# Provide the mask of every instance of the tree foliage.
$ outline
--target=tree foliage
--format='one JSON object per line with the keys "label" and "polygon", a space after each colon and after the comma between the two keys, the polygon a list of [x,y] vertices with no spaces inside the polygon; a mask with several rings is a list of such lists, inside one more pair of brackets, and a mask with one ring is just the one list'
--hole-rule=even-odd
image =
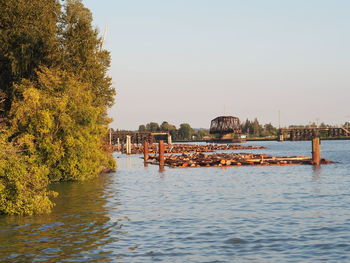
{"label": "tree foliage", "polygon": [[186,123],[180,124],[180,126],[178,130],[175,125],[171,124],[167,121],[163,121],[161,125],[155,122],[151,122],[145,125],[139,125],[139,127],[138,131],[141,132],[155,132],[159,131],[163,132],[167,132],[172,136],[173,140],[186,141],[188,141],[194,139],[201,140],[205,137],[209,136],[210,135],[208,130],[206,129],[196,129],[198,130],[193,129],[190,125]]}
{"label": "tree foliage", "polygon": [[0,164],[0,213],[27,214],[48,212],[52,207],[46,187],[50,181],[83,180],[96,176],[105,169],[115,167],[114,161],[104,145],[104,140],[110,120],[107,117],[107,108],[113,104],[115,91],[107,74],[110,63],[109,53],[102,49],[102,44],[97,31],[92,25],[92,13],[78,0],[67,0],[62,7],[59,0],[38,0],[26,1],[22,0],[10,1],[0,0],[0,121],[6,119],[7,126],[1,132],[0,142],[2,147],[1,156],[9,155]]}
{"label": "tree foliage", "polygon": [[7,96],[5,111],[9,112],[13,96],[13,84],[19,81],[23,78],[32,79],[35,77],[35,70],[40,66],[52,66],[58,63],[59,49],[59,44],[57,36],[58,30],[57,24],[59,19],[60,7],[58,1],[48,0],[35,0],[31,1],[21,0],[12,1],[4,0],[0,0],[0,73],[0,88]]}
{"label": "tree foliage", "polygon": [[277,128],[274,127],[271,123],[263,125],[261,125],[257,119],[256,117],[253,121],[251,121],[247,119],[242,125],[242,132],[250,136],[255,137],[260,137],[273,136],[277,135]]}
{"label": "tree foliage", "polygon": [[149,122],[151,123],[146,124],[146,130],[151,132],[155,132],[160,131],[160,128],[158,123],[154,122]]}
{"label": "tree foliage", "polygon": [[191,140],[192,136],[194,132],[190,125],[187,123],[182,123],[184,124],[180,124],[180,127],[178,131],[179,137],[182,140]]}
{"label": "tree foliage", "polygon": [[107,77],[107,72],[110,65],[110,56],[108,51],[102,49],[102,44],[101,40],[98,36],[98,31],[92,27],[92,14],[80,1],[74,0],[69,0],[65,6],[65,11],[62,15],[61,24],[61,41],[62,45],[63,61],[61,65],[64,69],[76,75],[80,81],[84,82],[89,84],[92,92],[94,104],[100,106],[102,105],[108,107],[113,106],[115,91],[111,85],[111,78]]}
{"label": "tree foliage", "polygon": [[176,126],[168,123],[167,121],[163,121],[161,125],[160,126],[160,130],[162,131],[166,131],[168,132],[176,130]]}
{"label": "tree foliage", "polygon": [[48,181],[48,169],[44,166],[37,165],[29,156],[23,156],[12,144],[7,142],[6,138],[3,133],[0,138],[0,214],[6,214],[31,215],[35,213],[46,213],[50,212],[53,205],[48,196],[53,196],[56,194],[47,190]]}
{"label": "tree foliage", "polygon": [[139,127],[138,131],[141,132],[146,132],[146,126],[144,125],[139,125]]}
{"label": "tree foliage", "polygon": [[101,140],[107,132],[107,122],[104,126],[98,123],[99,117],[104,108],[103,106],[94,106],[92,93],[89,89],[89,85],[78,81],[71,75],[66,72],[44,68],[39,74],[36,82],[25,81],[15,88],[21,99],[14,102],[11,113],[16,143],[22,146],[28,156],[35,157],[38,164],[45,165],[49,168],[50,172],[49,176],[52,181],[67,180],[82,180],[96,176],[109,161],[102,147]]}

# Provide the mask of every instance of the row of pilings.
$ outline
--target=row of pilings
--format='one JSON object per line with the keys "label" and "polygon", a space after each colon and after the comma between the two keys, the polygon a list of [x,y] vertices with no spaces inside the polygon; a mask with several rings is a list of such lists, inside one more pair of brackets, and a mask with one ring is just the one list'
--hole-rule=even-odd
{"label": "row of pilings", "polygon": [[[147,140],[143,144],[143,156],[145,168],[146,166],[147,168],[150,158],[154,160],[153,164],[159,164],[159,171],[163,171],[166,163],[165,160],[167,157],[168,165],[173,168],[179,167],[183,168],[186,167],[197,167],[204,166],[208,167],[215,166],[220,166],[224,165],[229,166],[254,165],[276,165],[309,164],[317,166],[321,164],[328,164],[333,162],[331,162],[321,158],[320,137],[316,137],[311,140],[312,150],[312,158],[300,156],[284,157],[280,157],[268,156],[264,154],[214,154],[206,155],[202,153],[196,153],[188,155],[172,155],[165,157],[165,148],[164,141],[160,140],[158,144],[158,156],[154,155],[150,157],[149,152],[149,146]],[[204,160],[206,157],[209,161]],[[198,161],[198,157],[200,157],[200,161]],[[174,162],[178,164],[174,166]],[[171,161],[172,165],[168,162]],[[188,163],[192,164],[189,166]]]}

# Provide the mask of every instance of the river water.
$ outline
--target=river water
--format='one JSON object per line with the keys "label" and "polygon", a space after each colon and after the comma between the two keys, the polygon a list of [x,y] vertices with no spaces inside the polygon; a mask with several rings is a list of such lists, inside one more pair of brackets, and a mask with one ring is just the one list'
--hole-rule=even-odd
{"label": "river water", "polygon": [[[144,167],[140,156],[127,157],[115,153],[119,169],[114,173],[101,176],[94,180],[81,183],[64,183],[51,186],[59,193],[53,213],[45,216],[20,217],[0,216],[0,262],[322,262],[350,262],[350,141],[322,141],[322,157],[339,162],[331,165],[325,165],[318,169],[310,166],[232,167],[224,169],[216,167],[210,168],[168,169],[161,173],[156,166]],[[265,146],[269,149],[249,151],[276,155],[310,155],[311,142],[255,142],[246,144]]]}

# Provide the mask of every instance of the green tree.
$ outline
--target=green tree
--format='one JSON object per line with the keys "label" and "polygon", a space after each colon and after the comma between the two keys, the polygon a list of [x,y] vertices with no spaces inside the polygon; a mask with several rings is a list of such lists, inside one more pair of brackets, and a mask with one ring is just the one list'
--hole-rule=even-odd
{"label": "green tree", "polygon": [[252,123],[253,135],[258,137],[259,136],[260,136],[262,129],[262,128],[258,120],[257,119],[256,117]]}
{"label": "green tree", "polygon": [[247,119],[246,120],[242,125],[242,132],[247,134],[251,134],[253,131],[251,122]]}
{"label": "green tree", "polygon": [[159,124],[155,122],[151,122],[147,124],[146,125],[146,130],[150,132],[156,132],[160,130]]}
{"label": "green tree", "polygon": [[12,128],[15,142],[22,146],[27,155],[35,159],[38,165],[48,166],[50,180],[54,181],[65,180],[83,180],[96,176],[106,167],[113,167],[112,163],[102,146],[102,139],[107,132],[107,123],[101,124],[97,121],[104,108],[103,106],[93,106],[93,96],[88,84],[80,82],[72,75],[62,71],[43,68],[38,74],[37,82],[25,81],[16,87],[16,92],[21,95],[21,99],[13,103],[12,112]]}
{"label": "green tree", "polygon": [[176,130],[176,127],[174,125],[167,123],[169,122],[164,121],[163,122],[160,127],[160,130],[165,132],[169,132],[173,130]]}
{"label": "green tree", "polygon": [[191,140],[192,135],[194,132],[190,125],[187,123],[182,123],[184,124],[180,124],[180,129],[179,127],[178,132],[180,139],[187,140]]}
{"label": "green tree", "polygon": [[101,40],[98,36],[98,31],[92,27],[92,14],[79,0],[66,0],[63,9],[58,0],[36,0],[28,1],[22,0],[10,1],[0,0],[0,109],[0,158],[0,213],[27,214],[48,212],[53,207],[48,198],[50,194],[46,189],[48,181],[73,180],[83,180],[96,176],[106,168],[114,168],[115,164],[105,145],[105,138],[110,120],[107,116],[107,108],[112,105],[115,92],[107,73],[110,63],[109,53],[102,49]]}
{"label": "green tree", "polygon": [[208,130],[206,129],[200,129],[196,131],[195,132],[194,134],[197,139],[201,140],[205,137],[211,136],[210,135],[210,134]]}
{"label": "green tree", "polygon": [[265,123],[263,130],[263,134],[266,136],[270,136],[277,135],[277,128],[276,128],[270,123],[266,124]]}
{"label": "green tree", "polygon": [[29,156],[23,156],[17,148],[7,141],[6,135],[2,134],[0,136],[0,214],[8,214],[27,215],[49,213],[53,205],[48,196],[54,196],[57,194],[47,190],[48,180],[48,169],[44,166],[35,165]]}
{"label": "green tree", "polygon": [[141,132],[146,132],[146,126],[144,125],[139,125],[139,127],[138,131]]}
{"label": "green tree", "polygon": [[50,67],[58,63],[59,50],[58,31],[57,24],[59,20],[60,10],[60,5],[58,1],[52,0],[33,0],[29,1],[23,0],[10,1],[6,0],[0,0],[0,90],[6,94],[5,109],[5,114],[9,113],[14,94],[13,91],[13,84],[21,80],[22,78],[31,79],[35,79],[35,72],[39,66],[46,66]]}
{"label": "green tree", "polygon": [[111,78],[106,74],[110,65],[110,53],[102,49],[102,42],[98,35],[98,30],[93,28],[92,23],[92,15],[89,9],[85,8],[80,0],[68,0],[65,6],[65,11],[62,16],[60,25],[61,31],[61,44],[63,48],[62,52],[63,56],[61,67],[66,70],[76,75],[80,81],[89,84],[93,96],[93,103],[99,106],[103,105],[107,107],[113,106],[115,91],[111,84]]}

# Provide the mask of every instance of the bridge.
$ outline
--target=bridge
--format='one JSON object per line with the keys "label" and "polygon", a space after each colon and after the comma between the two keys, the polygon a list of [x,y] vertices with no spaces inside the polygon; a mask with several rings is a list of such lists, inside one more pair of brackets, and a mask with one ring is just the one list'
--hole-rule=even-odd
{"label": "bridge", "polygon": [[146,141],[152,144],[156,141],[156,137],[162,137],[166,140],[171,144],[171,135],[167,132],[142,132],[119,130],[110,130],[109,136],[111,144],[113,145],[122,144],[126,144],[127,140],[127,136],[130,136],[130,142],[133,144],[141,144],[145,141]]}
{"label": "bridge", "polygon": [[282,141],[285,140],[297,141],[308,140],[315,137],[332,138],[350,138],[350,131],[349,127],[292,127],[288,128],[283,128],[279,129],[278,136],[278,140]]}

